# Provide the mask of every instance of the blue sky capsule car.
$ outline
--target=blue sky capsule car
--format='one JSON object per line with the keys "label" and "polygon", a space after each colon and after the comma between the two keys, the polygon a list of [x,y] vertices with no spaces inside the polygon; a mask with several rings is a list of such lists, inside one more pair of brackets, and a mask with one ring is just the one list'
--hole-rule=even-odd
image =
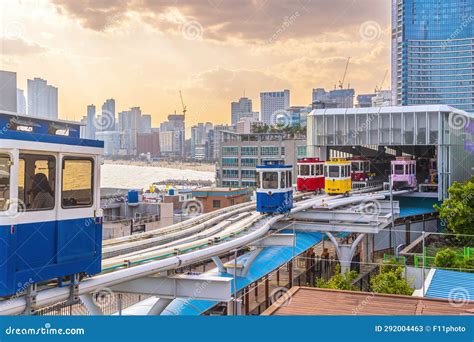
{"label": "blue sky capsule car", "polygon": [[103,150],[103,141],[80,139],[80,123],[43,119],[0,112],[0,296],[8,296],[27,289],[30,285],[55,279],[61,282],[84,274],[91,275],[101,272],[102,221],[100,215],[100,156]]}
{"label": "blue sky capsule car", "polygon": [[293,169],[291,165],[286,165],[281,161],[271,160],[273,161],[264,161],[262,165],[256,167],[257,187],[256,193],[257,197],[257,211],[261,213],[286,213],[290,211],[293,206],[293,197],[292,174]]}

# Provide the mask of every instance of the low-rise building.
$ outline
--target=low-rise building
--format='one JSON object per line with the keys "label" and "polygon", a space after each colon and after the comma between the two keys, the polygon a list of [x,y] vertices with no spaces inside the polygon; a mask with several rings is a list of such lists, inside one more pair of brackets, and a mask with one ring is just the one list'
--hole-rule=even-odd
{"label": "low-rise building", "polygon": [[204,213],[210,212],[234,205],[250,201],[251,193],[248,188],[202,188],[193,190],[192,194],[196,201],[200,202]]}
{"label": "low-rise building", "polygon": [[297,159],[306,156],[306,140],[303,136],[291,137],[283,133],[267,133],[241,134],[230,132],[225,132],[220,143],[220,151],[216,171],[216,182],[218,186],[227,187],[255,187],[255,172],[256,166],[262,164],[264,160],[284,160],[286,164],[294,165],[293,182],[296,182],[296,165]]}

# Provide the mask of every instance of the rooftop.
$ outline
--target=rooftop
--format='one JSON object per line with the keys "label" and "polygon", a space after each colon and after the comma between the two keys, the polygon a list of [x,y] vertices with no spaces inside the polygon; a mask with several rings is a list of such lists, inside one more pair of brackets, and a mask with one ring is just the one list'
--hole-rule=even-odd
{"label": "rooftop", "polygon": [[318,115],[345,114],[367,114],[390,113],[420,112],[450,112],[474,118],[474,114],[466,112],[462,110],[457,109],[447,105],[422,105],[418,106],[397,106],[377,107],[355,108],[337,108],[317,109],[308,114],[311,116]]}
{"label": "rooftop", "polygon": [[263,315],[285,316],[304,315],[474,315],[474,301],[467,302],[461,306],[444,299],[430,299],[418,297],[398,295],[379,294],[366,292],[347,291],[327,289],[303,287],[294,287],[289,290],[288,295],[283,296],[265,311]]}

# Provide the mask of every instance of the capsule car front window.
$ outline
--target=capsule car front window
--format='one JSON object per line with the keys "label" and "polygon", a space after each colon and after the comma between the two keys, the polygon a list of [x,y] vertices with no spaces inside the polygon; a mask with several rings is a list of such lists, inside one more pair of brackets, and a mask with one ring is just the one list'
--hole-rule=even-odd
{"label": "capsule car front window", "polygon": [[262,177],[263,189],[277,189],[278,187],[278,173],[276,172],[264,172]]}
{"label": "capsule car front window", "polygon": [[307,164],[302,164],[304,165],[300,165],[300,175],[303,176],[309,176],[310,174],[310,166]]}
{"label": "capsule car front window", "polygon": [[20,154],[18,178],[18,194],[19,200],[23,202],[25,207],[26,211],[31,211],[50,210],[54,208],[55,204],[55,186],[56,160],[53,156],[29,154]]}
{"label": "capsule car front window", "polygon": [[335,178],[339,177],[339,166],[329,166],[328,176],[334,178]]}
{"label": "capsule car front window", "polygon": [[394,173],[397,175],[403,175],[404,173],[404,165],[395,165],[394,169]]}
{"label": "capsule car front window", "polygon": [[93,203],[93,186],[94,164],[91,159],[73,158],[67,158],[63,160],[62,181],[62,204],[63,208],[91,207]]}
{"label": "capsule car front window", "polygon": [[4,211],[8,210],[10,201],[10,166],[11,164],[10,157],[6,155],[0,155],[0,211]]}

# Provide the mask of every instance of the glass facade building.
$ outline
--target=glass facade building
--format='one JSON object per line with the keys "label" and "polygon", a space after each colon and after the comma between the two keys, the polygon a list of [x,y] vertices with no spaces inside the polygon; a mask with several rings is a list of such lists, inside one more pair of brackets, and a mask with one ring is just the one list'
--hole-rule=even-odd
{"label": "glass facade building", "polygon": [[392,77],[393,103],[399,105],[446,104],[470,112],[474,112],[474,0],[392,0]]}

